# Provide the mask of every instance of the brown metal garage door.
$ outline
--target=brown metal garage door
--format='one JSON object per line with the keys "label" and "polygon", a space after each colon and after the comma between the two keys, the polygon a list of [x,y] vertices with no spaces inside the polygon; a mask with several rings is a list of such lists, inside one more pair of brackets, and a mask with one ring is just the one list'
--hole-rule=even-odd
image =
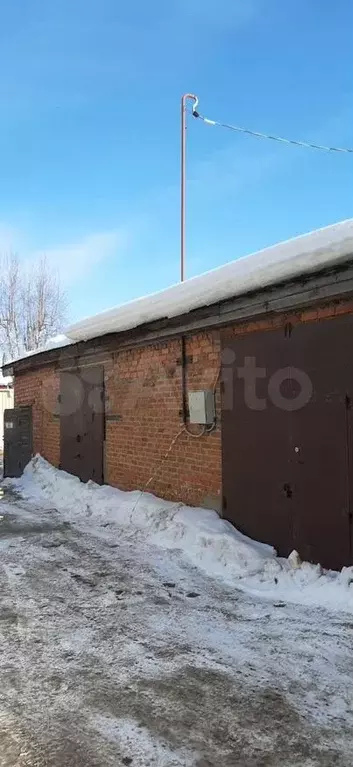
{"label": "brown metal garage door", "polygon": [[91,479],[99,484],[103,483],[104,410],[104,373],[102,365],[88,368],[60,373],[60,464],[62,469],[79,477],[82,481],[86,482]]}
{"label": "brown metal garage door", "polygon": [[337,568],[352,563],[352,442],[353,364],[351,350],[351,340],[353,336],[353,317],[342,318],[286,327],[275,331],[258,332],[223,340],[222,436],[224,515],[246,534],[256,539],[273,544],[283,556],[296,547],[303,559],[320,562],[327,567]]}

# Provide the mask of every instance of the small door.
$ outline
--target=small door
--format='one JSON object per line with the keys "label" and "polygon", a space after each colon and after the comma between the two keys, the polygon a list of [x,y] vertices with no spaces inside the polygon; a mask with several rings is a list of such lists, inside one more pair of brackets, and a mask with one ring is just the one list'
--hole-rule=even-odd
{"label": "small door", "polygon": [[6,409],[4,412],[4,477],[20,477],[25,467],[32,458],[33,448],[32,417],[32,411],[31,407],[24,407],[22,408]]}
{"label": "small door", "polygon": [[99,484],[103,483],[104,412],[104,371],[101,365],[88,368],[61,373],[60,382],[60,465],[62,469],[77,476],[84,482],[92,480]]}

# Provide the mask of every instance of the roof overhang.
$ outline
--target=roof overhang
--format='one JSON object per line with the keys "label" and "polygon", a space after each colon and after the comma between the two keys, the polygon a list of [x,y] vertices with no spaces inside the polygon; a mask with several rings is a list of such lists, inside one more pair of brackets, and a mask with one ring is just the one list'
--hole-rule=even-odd
{"label": "roof overhang", "polygon": [[62,370],[84,364],[92,364],[107,353],[163,341],[197,332],[219,328],[235,323],[250,321],[268,315],[274,315],[306,308],[316,304],[353,298],[353,253],[344,263],[302,276],[281,284],[250,292],[245,295],[225,300],[181,314],[171,318],[166,317],[117,333],[111,333],[91,339],[40,352],[3,366],[3,374],[12,376],[54,364]]}
{"label": "roof overhang", "polygon": [[74,342],[91,339],[111,333],[119,333],[165,318],[172,319],[194,310],[212,306],[221,302],[241,297],[257,291],[315,273],[321,269],[336,267],[345,262],[353,250],[353,219],[349,219],[276,244],[246,256],[241,257],[205,273],[171,286],[163,290],[112,308],[84,319],[67,328],[66,333],[70,340]]}

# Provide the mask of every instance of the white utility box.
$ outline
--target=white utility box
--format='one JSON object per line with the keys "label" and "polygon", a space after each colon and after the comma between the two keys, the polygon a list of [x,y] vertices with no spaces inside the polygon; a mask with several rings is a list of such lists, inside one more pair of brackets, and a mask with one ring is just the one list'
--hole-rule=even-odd
{"label": "white utility box", "polygon": [[195,424],[209,425],[213,423],[215,419],[215,403],[214,392],[211,390],[203,390],[190,392],[188,394],[189,419],[190,423]]}

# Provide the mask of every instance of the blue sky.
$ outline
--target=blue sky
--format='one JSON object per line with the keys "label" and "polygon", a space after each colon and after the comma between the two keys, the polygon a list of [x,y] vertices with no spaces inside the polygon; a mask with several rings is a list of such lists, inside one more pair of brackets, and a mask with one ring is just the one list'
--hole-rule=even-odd
{"label": "blue sky", "polygon": [[[200,110],[208,117],[297,138],[353,147],[353,6],[350,0],[167,0],[48,0],[15,1],[0,4],[0,251],[16,250],[25,261],[43,252],[61,273],[69,295],[70,321],[166,286],[179,279],[179,114],[181,93],[193,90],[200,98]],[[272,243],[353,215],[353,156],[322,154],[261,141],[207,126],[194,120],[188,129],[188,219],[187,276],[192,276]]]}

